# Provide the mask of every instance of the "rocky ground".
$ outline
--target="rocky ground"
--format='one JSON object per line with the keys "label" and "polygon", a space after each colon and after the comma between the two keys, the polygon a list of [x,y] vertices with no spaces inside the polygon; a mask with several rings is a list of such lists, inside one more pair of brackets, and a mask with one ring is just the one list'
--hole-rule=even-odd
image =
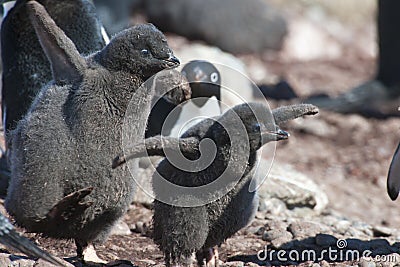
{"label": "rocky ground", "polygon": [[[221,246],[220,257],[223,266],[287,266],[291,265],[308,266],[393,266],[400,263],[400,231],[398,227],[400,220],[400,203],[390,201],[386,193],[386,177],[391,158],[399,141],[400,118],[394,118],[385,120],[367,119],[357,115],[342,115],[321,111],[317,117],[296,120],[281,127],[291,133],[290,140],[277,145],[273,167],[265,184],[260,188],[261,202],[256,218],[252,223]],[[325,14],[322,18],[314,10],[307,13],[290,13],[290,25],[295,28],[282,51],[260,55],[244,55],[240,56],[250,77],[258,84],[274,82],[283,77],[301,97],[314,93],[322,92],[334,95],[354,87],[372,78],[376,67],[376,57],[374,25],[372,20],[350,28]],[[124,218],[125,228],[121,228],[118,235],[114,235],[104,244],[97,247],[100,256],[110,262],[109,266],[163,266],[162,254],[151,240],[151,204],[134,203]],[[83,266],[74,260],[74,245],[72,241],[57,241],[25,233],[42,247],[57,256],[65,258],[76,266]],[[8,249],[1,249],[0,266],[47,266],[42,262],[35,262],[24,257],[10,256]],[[175,51],[194,44],[178,36],[168,35]],[[295,38],[302,33],[310,39],[306,44]],[[268,101],[274,107],[289,103]],[[292,48],[297,45],[303,45],[303,49],[297,50]],[[123,259],[127,262],[117,261]]]}

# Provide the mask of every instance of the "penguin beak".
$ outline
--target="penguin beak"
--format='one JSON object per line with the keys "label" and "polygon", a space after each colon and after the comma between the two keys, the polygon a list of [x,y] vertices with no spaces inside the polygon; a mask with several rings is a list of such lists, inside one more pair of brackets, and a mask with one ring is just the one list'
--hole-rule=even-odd
{"label": "penguin beak", "polygon": [[163,60],[165,61],[168,68],[174,68],[180,65],[180,62],[178,58],[174,56],[174,55],[171,51],[169,54],[169,57],[166,59]]}
{"label": "penguin beak", "polygon": [[290,134],[287,132],[280,129],[277,129],[279,130],[275,132],[276,138],[277,141],[281,140],[285,140],[289,138]]}
{"label": "penguin beak", "polygon": [[290,134],[287,132],[280,129],[275,130],[277,131],[266,131],[261,133],[262,142],[262,146],[263,145],[271,141],[276,141],[285,140],[289,138]]}
{"label": "penguin beak", "polygon": [[397,199],[400,189],[400,144],[399,144],[395,153],[392,160],[389,170],[387,182],[387,191],[389,196],[393,201]]}

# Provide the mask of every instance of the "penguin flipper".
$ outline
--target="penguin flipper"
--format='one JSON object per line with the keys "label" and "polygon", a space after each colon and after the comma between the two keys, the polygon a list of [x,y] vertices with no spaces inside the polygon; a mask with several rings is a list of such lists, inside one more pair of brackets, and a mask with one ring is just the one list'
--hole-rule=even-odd
{"label": "penguin flipper", "polygon": [[165,156],[165,150],[176,151],[179,149],[183,154],[196,155],[199,151],[199,140],[196,138],[186,138],[166,137],[158,135],[158,136],[152,137],[145,139],[145,143],[136,144],[128,149],[129,154],[126,156],[122,153],[113,159],[112,168],[114,169],[132,159],[136,158],[152,156]]}
{"label": "penguin flipper", "polygon": [[389,196],[393,201],[397,199],[400,189],[400,142],[399,144],[394,155],[389,169],[387,181],[387,191]]}
{"label": "penguin flipper", "polygon": [[32,257],[41,258],[57,266],[64,266],[64,263],[38,247],[30,240],[22,236],[14,230],[14,228],[11,224],[7,219],[7,218],[0,214],[0,242],[7,247],[12,248]]}
{"label": "penguin flipper", "polygon": [[93,187],[88,187],[83,189],[76,191],[66,196],[57,203],[53,207],[48,213],[46,217],[49,220],[63,221],[67,221],[72,218],[80,214],[94,203],[88,201],[86,202],[82,202],[83,199],[93,191]]}

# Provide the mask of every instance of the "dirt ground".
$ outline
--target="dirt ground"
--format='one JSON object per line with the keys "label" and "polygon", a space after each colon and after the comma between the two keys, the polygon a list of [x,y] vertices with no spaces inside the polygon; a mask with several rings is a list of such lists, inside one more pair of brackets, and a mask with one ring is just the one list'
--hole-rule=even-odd
{"label": "dirt ground", "polygon": [[[289,164],[315,181],[329,196],[329,208],[348,218],[363,221],[369,224],[397,228],[400,222],[400,203],[391,201],[386,192],[386,178],[391,158],[400,139],[400,117],[384,120],[368,119],[355,115],[340,115],[321,110],[320,114],[312,120],[288,124],[283,128],[291,133],[290,141],[278,143],[275,161]],[[267,52],[263,55],[245,55],[240,57],[251,70],[260,69],[271,77],[259,77],[254,73],[253,78],[258,82],[269,81],[273,77],[283,77],[301,97],[313,93],[321,92],[336,94],[350,89],[372,78],[376,68],[376,55],[358,47],[374,45],[375,39],[373,21],[360,26],[347,28],[353,39],[363,42],[353,46],[334,35],[328,35],[337,43],[341,50],[338,57],[323,56],[309,60],[296,60],[286,54],[287,50],[275,53]],[[107,260],[126,259],[138,266],[147,266],[162,265],[163,261],[161,253],[147,234],[138,232],[140,229],[130,235],[120,236],[112,236],[105,244],[98,247],[99,256]],[[229,256],[253,254],[266,243],[253,233],[243,230],[221,247],[221,258],[224,262]],[[58,241],[37,237],[38,244],[58,256],[67,257],[73,256],[75,247],[72,241]],[[138,228],[138,222],[149,224],[152,214],[150,208],[134,204],[124,219],[131,228]],[[286,103],[270,101],[271,106],[277,106]],[[176,37],[171,35],[169,39],[172,43]],[[256,219],[253,225],[261,224]],[[310,131],[313,127],[321,130]]]}

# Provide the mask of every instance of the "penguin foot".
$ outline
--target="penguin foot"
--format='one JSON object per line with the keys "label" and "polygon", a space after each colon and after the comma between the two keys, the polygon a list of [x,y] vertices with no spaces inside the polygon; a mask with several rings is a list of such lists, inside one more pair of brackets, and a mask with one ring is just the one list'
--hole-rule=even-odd
{"label": "penguin foot", "polygon": [[304,102],[316,105],[320,108],[335,112],[347,114],[352,113],[356,113],[366,117],[381,118],[385,118],[395,116],[400,116],[400,112],[398,110],[398,105],[400,97],[399,88],[395,87],[387,87],[377,80],[372,80],[357,87],[334,98],[327,96],[312,96],[304,100]]}
{"label": "penguin foot", "polygon": [[198,265],[202,267],[219,267],[219,259],[218,248],[216,247],[212,248],[205,249],[196,253],[196,256],[198,261]]}
{"label": "penguin foot", "polygon": [[98,257],[97,253],[96,253],[94,245],[81,240],[75,240],[75,241],[77,248],[77,256],[85,263],[105,264],[107,264],[108,263],[104,260]]}

